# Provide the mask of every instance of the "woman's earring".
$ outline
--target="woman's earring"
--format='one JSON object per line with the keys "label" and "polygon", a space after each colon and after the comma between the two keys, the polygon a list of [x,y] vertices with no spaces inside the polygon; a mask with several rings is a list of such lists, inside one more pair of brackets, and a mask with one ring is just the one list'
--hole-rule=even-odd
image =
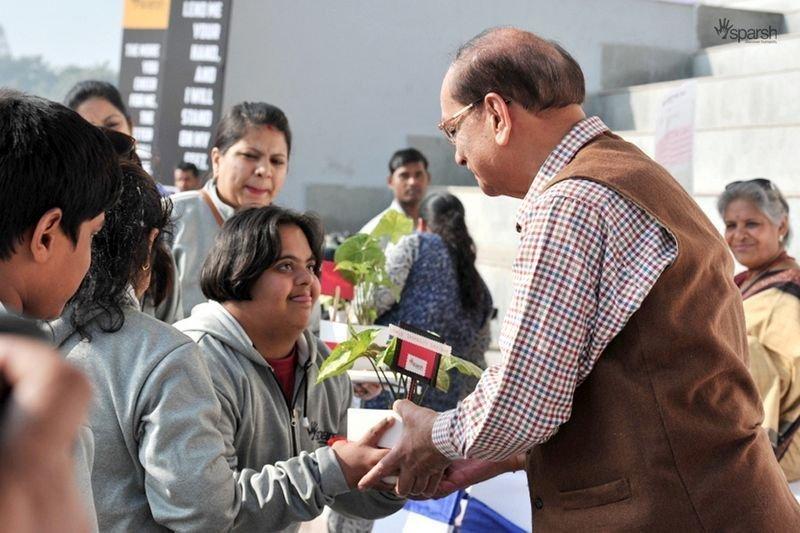
{"label": "woman's earring", "polygon": [[151,265],[148,263],[144,265],[141,268],[142,271],[148,271],[151,269]]}

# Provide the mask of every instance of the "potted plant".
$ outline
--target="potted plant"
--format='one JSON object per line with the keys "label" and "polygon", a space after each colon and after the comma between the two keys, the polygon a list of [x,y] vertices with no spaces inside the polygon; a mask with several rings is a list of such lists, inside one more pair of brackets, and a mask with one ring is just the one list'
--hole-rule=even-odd
{"label": "potted plant", "polygon": [[[387,287],[399,296],[399,290],[392,282],[386,270],[386,259],[383,246],[386,242],[397,243],[401,237],[413,231],[413,221],[400,212],[389,210],[370,234],[361,233],[348,237],[337,249],[334,256],[334,265],[323,263],[323,293],[328,294],[321,299],[324,317],[327,313],[329,320],[320,320],[320,337],[332,350],[339,343],[347,339],[352,331],[358,332],[371,328],[383,329],[383,326],[373,326],[378,314],[375,305],[375,294],[378,287]],[[354,372],[362,373],[370,368],[362,361],[356,365]],[[383,335],[375,341],[383,345],[388,339],[388,335]]]}
{"label": "potted plant", "polygon": [[[321,366],[316,383],[351,370],[357,361],[366,361],[377,379],[395,400],[403,398],[420,403],[431,386],[445,392],[449,389],[450,381],[448,371],[452,369],[470,376],[481,377],[482,369],[475,364],[450,353],[450,347],[443,343],[435,334],[418,330],[405,324],[389,326],[388,332],[392,337],[386,345],[376,342],[383,331],[375,327],[359,331],[351,330],[350,338],[338,344]],[[395,416],[397,421],[377,445],[390,449],[397,441],[402,430],[402,423],[391,410],[350,408],[348,412],[348,440],[356,440],[385,416]]]}
{"label": "potted plant", "polygon": [[[334,253],[335,273],[348,283],[344,299],[338,284],[323,304],[332,320],[322,320],[320,326],[320,337],[333,350],[320,368],[317,383],[349,371],[352,381],[369,381],[380,384],[395,399],[405,398],[421,403],[428,389],[433,387],[446,392],[450,384],[448,370],[453,369],[466,374],[479,377],[483,371],[479,367],[450,353],[450,348],[434,333],[422,331],[404,324],[387,327],[373,325],[378,315],[375,303],[376,289],[385,287],[394,292],[398,302],[400,289],[392,282],[386,270],[385,242],[397,243],[400,238],[413,230],[413,221],[397,211],[388,211],[370,234],[356,234],[346,239]],[[349,409],[348,414],[348,439],[356,440],[382,418],[393,415],[393,411],[378,409]],[[405,365],[408,354],[406,348],[414,346],[432,359],[426,375],[416,374]],[[400,419],[382,438],[379,446],[392,447],[403,429]],[[343,315],[347,319],[343,322],[336,319]]]}

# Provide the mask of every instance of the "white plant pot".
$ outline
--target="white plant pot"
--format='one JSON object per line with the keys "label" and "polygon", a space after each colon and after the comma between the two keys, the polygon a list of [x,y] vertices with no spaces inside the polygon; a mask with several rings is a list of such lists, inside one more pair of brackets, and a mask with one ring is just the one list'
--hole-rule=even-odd
{"label": "white plant pot", "polygon": [[358,441],[373,427],[387,417],[393,417],[395,420],[394,424],[386,431],[378,442],[377,446],[381,448],[391,448],[399,442],[402,433],[403,425],[402,419],[392,409],[372,409],[348,408],[347,440],[352,441]]}

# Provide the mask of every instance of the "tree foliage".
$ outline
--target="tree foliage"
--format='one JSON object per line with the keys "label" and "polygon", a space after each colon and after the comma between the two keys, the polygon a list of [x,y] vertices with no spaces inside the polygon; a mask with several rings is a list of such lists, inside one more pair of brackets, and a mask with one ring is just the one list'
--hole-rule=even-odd
{"label": "tree foliage", "polygon": [[0,56],[0,86],[15,89],[56,101],[62,102],[67,92],[76,82],[87,79],[93,79],[117,83],[117,72],[111,70],[106,63],[87,68],[75,66],[69,66],[61,68],[55,68],[49,65],[39,56],[24,56],[20,57]]}

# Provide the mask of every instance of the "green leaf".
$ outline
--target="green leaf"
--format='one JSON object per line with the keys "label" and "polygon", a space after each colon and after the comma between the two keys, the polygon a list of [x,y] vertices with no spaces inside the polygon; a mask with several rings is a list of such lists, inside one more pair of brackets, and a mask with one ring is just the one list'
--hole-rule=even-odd
{"label": "green leaf", "polygon": [[345,240],[337,249],[335,253],[334,259],[337,264],[344,261],[349,261],[353,263],[366,263],[376,265],[381,265],[385,263],[385,256],[378,240],[366,234],[356,234]]}
{"label": "green leaf", "polygon": [[449,370],[454,369],[459,373],[478,378],[480,378],[483,372],[483,369],[471,362],[453,355],[442,355],[440,361],[436,382],[436,388],[444,392],[449,389],[450,381]]}
{"label": "green leaf", "polygon": [[379,241],[367,234],[356,234],[345,240],[336,250],[334,257],[337,268],[350,283],[359,284],[369,280],[376,275],[384,270],[385,256]]}
{"label": "green leaf", "polygon": [[450,377],[447,370],[443,369],[441,363],[437,373],[435,387],[443,392],[447,392],[449,390],[450,382]]}
{"label": "green leaf", "polygon": [[447,355],[442,357],[440,368],[442,367],[446,370],[454,369],[459,372],[466,375],[480,378],[483,372],[483,369],[471,362],[454,355]]}
{"label": "green leaf", "polygon": [[316,381],[318,384],[328,378],[340,375],[350,369],[358,358],[363,357],[375,357],[383,348],[373,343],[380,330],[376,329],[369,329],[356,333],[351,329],[351,337],[336,346],[322,364]]}
{"label": "green leaf", "polygon": [[378,356],[376,360],[376,364],[382,364],[390,368],[395,358],[395,354],[397,346],[397,338],[393,337],[390,341],[385,349]]}
{"label": "green leaf", "polygon": [[389,238],[392,243],[396,243],[405,235],[410,234],[413,230],[413,223],[412,219],[397,211],[393,210],[389,210],[383,216],[370,234],[373,238],[380,239],[385,236]]}

